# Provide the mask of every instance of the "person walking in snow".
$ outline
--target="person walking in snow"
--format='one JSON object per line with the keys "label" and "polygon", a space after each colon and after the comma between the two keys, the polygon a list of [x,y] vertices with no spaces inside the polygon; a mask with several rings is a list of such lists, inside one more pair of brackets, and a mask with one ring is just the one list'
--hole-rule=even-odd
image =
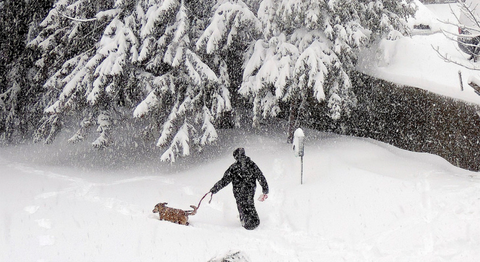
{"label": "person walking in snow", "polygon": [[215,184],[210,191],[214,195],[230,183],[233,185],[233,193],[236,201],[241,223],[245,229],[252,230],[256,228],[260,223],[259,217],[254,205],[254,196],[256,188],[256,181],[258,180],[263,192],[259,199],[262,203],[268,196],[269,190],[267,181],[262,172],[259,168],[250,158],[246,156],[244,148],[238,148],[234,150],[233,155],[236,161],[225,172],[222,179]]}

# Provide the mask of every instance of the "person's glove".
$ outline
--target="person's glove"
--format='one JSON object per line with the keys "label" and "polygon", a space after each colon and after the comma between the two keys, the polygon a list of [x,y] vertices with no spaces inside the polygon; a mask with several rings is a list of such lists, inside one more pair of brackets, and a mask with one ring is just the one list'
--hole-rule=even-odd
{"label": "person's glove", "polygon": [[268,198],[268,195],[266,194],[261,194],[259,198],[257,199],[261,202],[262,202]]}

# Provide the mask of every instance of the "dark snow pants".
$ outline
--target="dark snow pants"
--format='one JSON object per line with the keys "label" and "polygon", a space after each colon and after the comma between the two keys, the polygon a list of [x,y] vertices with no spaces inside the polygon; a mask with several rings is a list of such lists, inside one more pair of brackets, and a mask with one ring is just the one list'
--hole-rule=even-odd
{"label": "dark snow pants", "polygon": [[240,220],[242,224],[243,227],[248,230],[252,230],[256,228],[260,224],[260,220],[257,212],[254,205],[254,194],[248,194],[250,195],[236,198],[237,207],[239,212]]}

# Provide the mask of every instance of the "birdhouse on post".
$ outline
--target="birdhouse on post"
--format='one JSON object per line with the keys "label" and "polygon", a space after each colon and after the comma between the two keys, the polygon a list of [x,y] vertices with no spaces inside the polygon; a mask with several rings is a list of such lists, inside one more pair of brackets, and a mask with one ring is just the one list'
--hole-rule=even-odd
{"label": "birdhouse on post", "polygon": [[294,155],[301,158],[301,184],[303,184],[303,166],[304,146],[304,133],[302,129],[300,128],[298,128],[294,133],[293,145]]}
{"label": "birdhouse on post", "polygon": [[294,153],[296,157],[303,157],[304,153],[304,133],[302,129],[300,128],[299,128],[294,132],[293,147]]}

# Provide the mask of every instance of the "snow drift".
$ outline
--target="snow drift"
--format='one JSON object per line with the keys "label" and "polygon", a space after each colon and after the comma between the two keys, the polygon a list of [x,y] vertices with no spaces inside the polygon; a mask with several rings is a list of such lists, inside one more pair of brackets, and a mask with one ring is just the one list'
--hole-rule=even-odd
{"label": "snow drift", "polygon": [[[241,251],[242,256],[250,261],[477,261],[480,257],[480,198],[480,180],[478,174],[454,167],[439,157],[427,154],[413,153],[371,140],[332,135],[305,130],[304,185],[300,185],[300,161],[293,154],[290,144],[284,143],[284,134],[228,134],[232,139],[224,143],[216,155],[203,157],[204,162],[175,170],[163,171],[159,168],[146,168],[145,161],[137,161],[138,166],[120,169],[92,170],[87,166],[72,166],[71,162],[44,165],[36,162],[35,154],[41,145],[0,149],[1,190],[4,196],[0,210],[0,261],[208,261]],[[230,185],[215,195],[211,204],[203,204],[196,215],[190,218],[191,226],[183,226],[159,220],[151,211],[156,202],[163,201],[174,207],[186,209],[200,199],[223,174],[224,170],[232,163],[231,149],[244,144],[247,153],[259,166],[267,177],[271,190],[269,200],[256,204],[262,223],[254,232],[243,229],[240,224]],[[72,156],[72,161],[83,156],[79,153]]]}

